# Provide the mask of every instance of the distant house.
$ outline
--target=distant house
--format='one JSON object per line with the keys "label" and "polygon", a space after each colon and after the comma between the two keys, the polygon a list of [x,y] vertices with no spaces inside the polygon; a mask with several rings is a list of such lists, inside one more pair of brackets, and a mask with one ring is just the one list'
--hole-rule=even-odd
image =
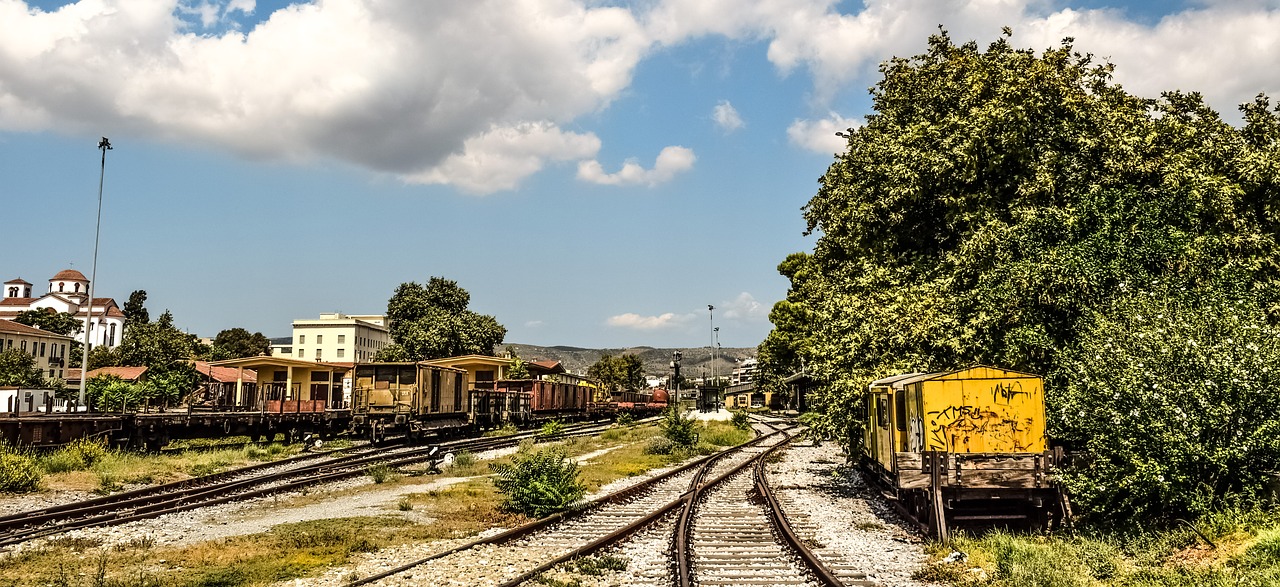
{"label": "distant house", "polygon": [[[96,377],[105,375],[114,376],[131,383],[137,383],[145,379],[145,374],[148,368],[144,366],[133,366],[127,367],[115,366],[90,370],[88,374],[88,379],[91,380]],[[80,382],[81,369],[68,369],[66,381],[69,386],[78,386]]]}
{"label": "distant house", "polygon": [[[111,348],[118,347],[123,337],[125,317],[113,298],[96,298],[88,300],[89,280],[79,271],[67,268],[50,278],[48,292],[39,297],[33,297],[33,285],[19,278],[5,282],[3,288],[3,297],[0,301],[0,320],[13,321],[21,312],[36,309],[48,309],[61,313],[72,313],[83,323],[86,316],[90,316],[89,338],[92,346],[106,345]],[[85,331],[74,335],[75,340],[84,343]]]}

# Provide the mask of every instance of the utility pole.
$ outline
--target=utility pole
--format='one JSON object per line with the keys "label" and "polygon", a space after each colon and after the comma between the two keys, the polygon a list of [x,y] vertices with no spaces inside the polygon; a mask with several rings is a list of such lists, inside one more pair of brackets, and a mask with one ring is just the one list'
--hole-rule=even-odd
{"label": "utility pole", "polygon": [[105,160],[106,152],[113,149],[107,137],[102,137],[97,147],[101,152],[100,184],[99,188],[97,217],[95,231],[95,240],[91,276],[88,289],[88,302],[84,330],[84,339],[77,408],[85,405],[85,401],[88,366],[87,362],[91,343],[91,321],[94,299],[94,287],[96,283],[96,265],[98,253],[104,180],[105,176]]}

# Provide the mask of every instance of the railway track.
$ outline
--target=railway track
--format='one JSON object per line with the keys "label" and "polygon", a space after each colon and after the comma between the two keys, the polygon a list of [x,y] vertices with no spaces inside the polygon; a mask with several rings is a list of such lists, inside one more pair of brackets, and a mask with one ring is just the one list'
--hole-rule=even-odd
{"label": "railway track", "polygon": [[[750,466],[762,460],[768,449],[779,445],[790,436],[783,431],[770,431],[749,443],[697,461],[620,492],[601,498],[581,509],[556,515],[494,536],[481,539],[348,584],[352,587],[371,584],[495,585],[501,587],[513,587],[529,581],[565,562],[621,545],[657,531],[666,533],[669,543],[671,532],[678,524],[675,519],[703,490],[745,473],[750,478]],[[655,585],[671,585],[674,566],[669,560],[651,561],[649,574]],[[651,552],[664,554],[671,549],[664,547]],[[757,522],[767,525],[767,520],[760,518]]]}
{"label": "railway track", "polygon": [[[116,525],[219,504],[269,495],[365,475],[371,465],[381,465],[396,468],[436,461],[451,452],[488,450],[512,446],[529,439],[538,440],[540,435],[536,430],[508,436],[458,440],[421,447],[368,447],[346,455],[334,457],[339,451],[307,455],[128,492],[0,517],[0,548],[39,538],[85,528]],[[566,426],[564,434],[548,440],[596,434],[608,427],[597,423]],[[322,462],[309,463],[327,456],[331,458]]]}

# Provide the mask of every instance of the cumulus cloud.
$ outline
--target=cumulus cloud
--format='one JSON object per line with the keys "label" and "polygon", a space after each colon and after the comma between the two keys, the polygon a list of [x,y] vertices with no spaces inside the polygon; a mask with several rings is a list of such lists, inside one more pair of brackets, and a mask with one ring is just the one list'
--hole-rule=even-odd
{"label": "cumulus cloud", "polygon": [[729,101],[725,100],[721,100],[713,110],[713,119],[720,128],[727,132],[732,132],[745,125],[739,114]]}
{"label": "cumulus cloud", "polygon": [[693,314],[684,314],[666,313],[656,316],[643,316],[633,313],[626,313],[608,318],[606,323],[608,326],[645,331],[661,330],[681,326],[698,318]]}
{"label": "cumulus cloud", "polygon": [[[877,64],[890,57],[920,54],[926,37],[942,22],[956,40],[992,40],[1006,24],[1015,30],[1014,45],[1043,49],[1071,35],[1080,48],[1117,63],[1116,79],[1137,93],[1151,97],[1166,89],[1199,90],[1224,115],[1260,91],[1280,95],[1280,4],[1273,0],[1202,0],[1153,23],[1136,22],[1119,9],[1057,10],[1045,0],[866,0],[849,4],[825,0],[657,0],[610,7],[593,0],[478,0],[471,2],[336,0],[291,4],[241,32],[234,18],[258,10],[255,0],[82,0],[46,13],[20,0],[0,0],[0,131],[44,131],[135,136],[223,148],[249,158],[297,161],[340,161],[416,182],[452,185],[474,194],[509,189],[550,163],[578,160],[581,179],[610,185],[657,184],[694,164],[692,149],[668,146],[650,171],[632,162],[610,175],[594,160],[601,140],[588,130],[566,130],[608,108],[631,84],[637,64],[653,51],[712,36],[767,43],[767,58],[783,76],[802,70],[812,78],[814,111],[825,112],[840,93],[874,78]],[[795,122],[787,135],[798,145],[830,152],[830,145],[804,138],[825,132],[820,120]],[[722,129],[733,130],[743,123],[726,100],[712,114]]]}
{"label": "cumulus cloud", "polygon": [[692,168],[696,158],[692,150],[681,146],[668,146],[661,151],[656,160],[653,168],[647,170],[634,161],[627,161],[619,171],[611,174],[605,172],[601,164],[595,160],[579,162],[578,178],[584,181],[604,185],[655,185],[669,181],[678,173]]}
{"label": "cumulus cloud", "polygon": [[1150,25],[1134,22],[1121,9],[1052,10],[1053,4],[1039,0],[963,0],[952,2],[925,0],[864,0],[858,12],[842,13],[831,0],[784,0],[744,3],[734,0],[663,0],[642,19],[651,36],[660,43],[673,44],[695,37],[717,35],[738,39],[759,39],[768,41],[767,57],[784,75],[803,67],[812,74],[817,105],[828,105],[836,93],[861,79],[870,79],[879,63],[892,56],[912,56],[925,50],[923,40],[942,23],[956,40],[993,40],[1005,24],[1015,29],[1014,45],[1041,49],[1057,44],[1066,36],[1075,37],[1077,47],[1118,64],[1115,78],[1132,91],[1153,97],[1168,89],[1199,90],[1221,112],[1229,114],[1259,91],[1280,94],[1280,34],[1280,4],[1273,0],[1204,0]]}
{"label": "cumulus cloud", "polygon": [[728,302],[723,302],[717,308],[722,311],[722,315],[725,319],[746,321],[763,319],[768,316],[769,308],[758,301],[748,292],[742,292],[734,299]]}
{"label": "cumulus cloud", "polygon": [[840,137],[835,134],[860,126],[861,122],[854,118],[846,118],[832,111],[827,118],[819,120],[795,120],[787,129],[788,138],[791,143],[807,150],[823,154],[830,154],[843,152],[846,148],[846,139]]}
{"label": "cumulus cloud", "polygon": [[[410,182],[446,183],[479,193],[508,188],[549,160],[593,156],[599,141],[594,135],[565,132],[556,128],[606,106],[630,84],[634,67],[651,46],[630,10],[591,6],[575,0],[484,0],[460,3],[340,0],[294,4],[277,11],[250,30],[201,35],[189,32],[184,11],[193,11],[201,24],[257,6],[250,1],[214,2],[87,0],[45,13],[17,0],[0,0],[0,130],[103,131],[219,146],[247,157],[301,161],[338,160],[399,176]],[[494,162],[517,161],[518,169],[486,177]]]}

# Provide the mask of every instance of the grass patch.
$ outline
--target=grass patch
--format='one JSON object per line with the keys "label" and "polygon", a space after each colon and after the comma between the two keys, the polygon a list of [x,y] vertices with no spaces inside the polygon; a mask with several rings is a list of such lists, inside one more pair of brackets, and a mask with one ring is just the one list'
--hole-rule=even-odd
{"label": "grass patch", "polygon": [[510,436],[519,433],[518,428],[513,424],[508,422],[501,427],[496,429],[487,431],[482,434],[483,437],[493,437]]}
{"label": "grass patch", "polygon": [[38,490],[42,486],[43,476],[35,458],[27,451],[10,447],[5,443],[0,443],[0,493],[25,493]]}
{"label": "grass patch", "polygon": [[37,458],[38,465],[45,474],[46,484],[49,488],[104,492],[115,491],[127,485],[162,483],[212,474],[259,462],[274,461],[297,453],[300,447],[275,444],[264,446],[250,445],[240,448],[233,448],[168,452],[161,454],[146,454],[110,449],[100,443],[86,440],[73,442],[68,446]]}
{"label": "grass patch", "polygon": [[381,484],[395,477],[395,472],[390,466],[385,463],[380,462],[368,465],[366,472],[368,476],[372,479],[375,484]]}
{"label": "grass patch", "polygon": [[[917,580],[944,582],[963,587],[999,587],[1028,585],[1050,587],[1098,586],[1113,587],[1211,587],[1280,585],[1280,512],[1227,512],[1208,516],[1195,526],[1217,545],[1213,549],[1187,527],[1130,534],[1029,535],[994,532],[979,537],[959,536],[948,546],[933,544],[929,550],[935,561],[914,575]],[[953,549],[968,554],[964,562],[943,562]]]}

